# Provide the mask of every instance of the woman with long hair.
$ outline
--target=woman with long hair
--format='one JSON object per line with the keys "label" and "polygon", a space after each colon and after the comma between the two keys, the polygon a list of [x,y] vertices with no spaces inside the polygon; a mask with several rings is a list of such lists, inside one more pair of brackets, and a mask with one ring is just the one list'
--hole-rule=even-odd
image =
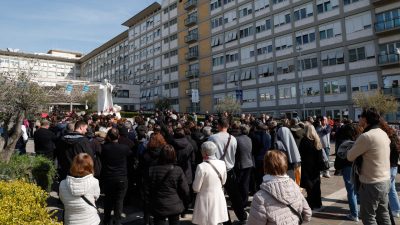
{"label": "woman with long hair", "polygon": [[309,123],[306,123],[305,128],[305,135],[301,141],[299,147],[299,149],[302,161],[301,163],[302,171],[301,178],[301,182],[300,186],[306,189],[307,195],[307,201],[311,209],[317,209],[322,207],[321,193],[321,189],[320,187],[321,183],[320,176],[320,171],[318,170],[319,156],[320,152],[323,148],[318,135],[313,125]]}

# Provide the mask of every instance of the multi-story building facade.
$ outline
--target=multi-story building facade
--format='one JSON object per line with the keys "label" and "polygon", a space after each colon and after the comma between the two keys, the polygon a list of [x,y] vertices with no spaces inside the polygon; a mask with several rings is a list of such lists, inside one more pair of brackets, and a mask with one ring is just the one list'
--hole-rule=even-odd
{"label": "multi-story building facade", "polygon": [[8,51],[0,50],[0,73],[8,72],[9,73],[17,73],[20,71],[30,71],[31,77],[42,85],[55,86],[56,83],[68,80],[79,80],[81,76],[80,66],[78,62],[82,54],[78,53],[56,50],[50,50],[47,54],[31,53],[26,53],[9,49]]}
{"label": "multi-story building facade", "polygon": [[154,108],[154,101],[159,98],[169,98],[176,110],[183,112],[197,112],[214,111],[216,104],[228,96],[241,99],[243,112],[265,112],[278,116],[282,114],[306,116],[313,115],[327,115],[333,117],[349,117],[355,119],[360,112],[353,104],[352,97],[358,92],[371,92],[381,88],[386,93],[398,96],[398,83],[400,71],[399,60],[399,2],[380,0],[342,0],[189,0],[183,1],[165,0],[160,4],[154,3],[124,23],[128,27],[129,67],[132,82],[140,85],[140,106],[149,109]]}
{"label": "multi-story building facade", "polygon": [[79,61],[84,79],[94,82],[102,82],[106,79],[113,84],[116,84],[116,89],[114,99],[114,103],[120,105],[124,111],[131,110],[135,110],[139,109],[139,86],[132,83],[133,79],[130,79],[132,75],[132,70],[129,69],[129,63],[130,59],[129,56],[128,31],[124,31],[109,41],[82,57]]}

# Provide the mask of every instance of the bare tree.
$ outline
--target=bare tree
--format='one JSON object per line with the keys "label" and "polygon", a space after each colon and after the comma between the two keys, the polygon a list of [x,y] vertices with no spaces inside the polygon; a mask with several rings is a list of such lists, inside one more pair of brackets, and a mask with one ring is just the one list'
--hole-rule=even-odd
{"label": "bare tree", "polygon": [[47,98],[45,90],[37,83],[33,81],[35,75],[32,72],[32,67],[27,69],[20,69],[13,71],[9,71],[0,73],[0,110],[4,124],[4,130],[7,134],[7,140],[0,136],[0,160],[5,162],[9,161],[15,149],[16,144],[21,135],[21,127],[23,120],[28,114],[38,112],[41,108],[46,106]]}
{"label": "bare tree", "polygon": [[230,115],[239,114],[241,111],[241,105],[239,101],[230,96],[228,96],[222,100],[217,104],[215,108],[217,112],[221,113],[226,112],[230,114]]}
{"label": "bare tree", "polygon": [[376,91],[372,93],[365,93],[361,92],[357,94],[353,97],[353,101],[355,105],[361,108],[369,108],[373,107],[377,109],[379,111],[381,115],[384,115],[388,113],[397,112],[399,105],[399,104],[395,97],[393,96],[388,95],[384,95],[381,91]]}

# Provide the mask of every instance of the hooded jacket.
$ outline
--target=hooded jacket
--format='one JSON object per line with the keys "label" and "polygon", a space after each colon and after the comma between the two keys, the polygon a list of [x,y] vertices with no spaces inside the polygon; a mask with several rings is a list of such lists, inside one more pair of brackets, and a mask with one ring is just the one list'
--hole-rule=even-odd
{"label": "hooded jacket", "polygon": [[58,143],[56,148],[57,154],[57,158],[61,168],[60,173],[60,178],[65,179],[70,169],[73,159],[77,154],[82,153],[86,153],[90,155],[94,160],[94,154],[88,139],[82,134],[75,132],[64,135]]}
{"label": "hooded jacket", "polygon": [[176,136],[174,140],[174,141],[173,145],[176,152],[177,161],[177,165],[181,167],[186,177],[187,183],[191,184],[193,180],[192,175],[192,166],[195,162],[195,157],[194,150],[192,145],[189,141],[186,136],[180,137]]}
{"label": "hooded jacket", "polygon": [[303,216],[303,222],[309,222],[311,218],[312,212],[308,204],[303,195],[302,195],[298,186],[294,181],[287,176],[275,176],[265,175],[263,179],[264,180],[260,187],[262,189],[254,195],[247,223],[249,225],[278,225],[282,224],[289,225],[299,225],[299,217],[292,212],[286,205],[289,204]]}
{"label": "hooded jacket", "polygon": [[64,205],[65,210],[64,219],[64,225],[98,225],[100,222],[100,218],[97,212],[97,210],[82,199],[81,196],[85,196],[94,206],[95,204],[95,200],[99,198],[100,192],[99,183],[97,179],[91,174],[84,177],[79,178],[68,176],[65,180],[61,181],[59,189],[59,196]]}

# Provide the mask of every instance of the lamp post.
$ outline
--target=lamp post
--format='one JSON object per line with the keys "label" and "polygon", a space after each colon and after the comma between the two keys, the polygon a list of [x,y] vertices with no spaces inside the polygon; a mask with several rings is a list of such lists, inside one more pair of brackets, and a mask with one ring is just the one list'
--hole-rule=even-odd
{"label": "lamp post", "polygon": [[305,105],[304,94],[304,81],[302,72],[303,68],[302,70],[301,53],[302,49],[301,46],[297,46],[296,49],[297,50],[299,54],[298,58],[300,70],[301,86],[301,98],[302,104],[303,116],[303,120],[305,119],[306,115]]}

